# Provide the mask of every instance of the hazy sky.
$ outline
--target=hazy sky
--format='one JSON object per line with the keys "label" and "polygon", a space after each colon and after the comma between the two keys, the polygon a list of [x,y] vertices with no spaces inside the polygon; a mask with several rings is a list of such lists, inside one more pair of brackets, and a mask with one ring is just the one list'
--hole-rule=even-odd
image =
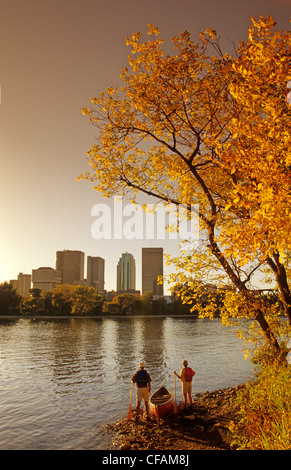
{"label": "hazy sky", "polygon": [[86,182],[77,182],[75,178],[88,169],[85,155],[95,141],[94,129],[82,114],[81,108],[90,105],[90,98],[109,87],[121,83],[119,78],[122,67],[126,66],[129,51],[125,44],[125,37],[135,32],[146,33],[148,22],[158,26],[165,41],[187,29],[194,39],[209,26],[216,29],[221,37],[233,41],[246,40],[251,16],[272,14],[280,29],[290,29],[291,0],[0,0],[0,75],[1,93],[0,116],[0,217],[1,222],[0,241],[0,282],[16,278],[19,272],[30,274],[33,269],[43,266],[55,267],[56,251],[66,249],[82,250],[87,255],[105,257],[106,275],[106,286],[108,290],[116,288],[116,266],[121,253],[127,251],[134,255],[137,265],[137,289],[141,288],[141,246],[164,246],[164,251],[176,254],[176,243],[159,240],[95,240],[90,233],[95,218],[90,213],[95,204],[108,202]]}

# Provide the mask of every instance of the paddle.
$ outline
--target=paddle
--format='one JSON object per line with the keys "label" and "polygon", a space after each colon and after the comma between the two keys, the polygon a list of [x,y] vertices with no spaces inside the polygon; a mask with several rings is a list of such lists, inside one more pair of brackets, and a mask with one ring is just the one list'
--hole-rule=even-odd
{"label": "paddle", "polygon": [[131,420],[132,418],[132,405],[131,407],[132,396],[133,382],[131,382],[130,398],[130,402],[129,407],[127,420]]}
{"label": "paddle", "polygon": [[176,376],[174,372],[174,412],[176,415],[177,411],[176,395]]}

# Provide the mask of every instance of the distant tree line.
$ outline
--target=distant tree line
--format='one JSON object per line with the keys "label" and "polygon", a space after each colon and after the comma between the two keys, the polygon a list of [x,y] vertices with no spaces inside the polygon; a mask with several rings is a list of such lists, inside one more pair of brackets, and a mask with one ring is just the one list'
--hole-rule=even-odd
{"label": "distant tree line", "polygon": [[[211,306],[215,316],[219,316],[224,305],[225,299],[224,293],[207,291],[203,290],[198,297],[197,292],[189,292],[189,285],[177,285],[172,290],[172,302],[168,304],[165,298],[154,298],[152,292],[147,292],[142,295],[129,293],[118,294],[110,301],[98,294],[93,287],[79,285],[75,286],[67,284],[60,285],[49,291],[45,292],[35,288],[30,289],[30,298],[23,298],[10,283],[4,282],[0,287],[0,316],[16,315],[33,316],[64,316],[79,315],[83,316],[114,315],[183,315],[190,314],[196,317],[201,316],[201,309],[206,310]],[[264,295],[264,300],[268,306],[278,302],[277,293],[270,295]]]}
{"label": "distant tree line", "polygon": [[4,282],[0,287],[0,315],[6,315],[42,316],[40,315],[61,316],[81,315],[85,316],[108,315],[116,314],[120,315],[137,314],[165,314],[170,312],[170,307],[164,298],[158,299],[154,299],[152,293],[147,293],[141,296],[137,294],[125,293],[115,296],[112,301],[108,301],[92,287],[78,285],[74,286],[68,284],[60,285],[49,291],[43,292],[39,289],[35,288],[29,289],[30,297],[25,298],[18,294],[16,290],[11,284]]}
{"label": "distant tree line", "polygon": [[104,302],[103,308],[103,312],[109,314],[133,314],[137,315],[154,314],[166,314],[170,312],[171,306],[163,297],[161,298],[154,299],[152,292],[145,292],[143,295],[127,293],[124,293],[116,295],[111,302]]}
{"label": "distant tree line", "polygon": [[75,315],[100,315],[102,311],[103,300],[101,295],[97,294],[93,287],[83,286],[74,286],[66,284],[58,286],[50,291],[44,292],[37,288],[30,289],[30,298],[25,298],[20,296],[10,283],[6,282],[0,285],[0,315]]}

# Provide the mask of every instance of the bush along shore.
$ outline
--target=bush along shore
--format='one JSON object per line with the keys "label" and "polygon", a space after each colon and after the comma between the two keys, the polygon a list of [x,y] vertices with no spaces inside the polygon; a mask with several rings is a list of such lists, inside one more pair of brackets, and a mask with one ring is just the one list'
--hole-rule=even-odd
{"label": "bush along shore", "polygon": [[230,430],[232,434],[232,442],[235,447],[239,449],[254,450],[291,450],[291,365],[284,361],[275,361],[262,367],[257,377],[252,383],[248,383],[242,393],[239,393],[236,398],[236,404],[239,410],[239,421],[236,423],[231,423]]}
{"label": "bush along shore", "polygon": [[193,404],[187,407],[179,403],[177,413],[172,412],[159,421],[152,417],[149,421],[142,417],[137,418],[134,411],[132,420],[128,421],[126,417],[113,424],[106,425],[106,430],[111,436],[111,449],[132,450],[277,450],[291,450],[291,366],[284,361],[266,365],[260,369],[254,381],[230,388],[194,395]]}

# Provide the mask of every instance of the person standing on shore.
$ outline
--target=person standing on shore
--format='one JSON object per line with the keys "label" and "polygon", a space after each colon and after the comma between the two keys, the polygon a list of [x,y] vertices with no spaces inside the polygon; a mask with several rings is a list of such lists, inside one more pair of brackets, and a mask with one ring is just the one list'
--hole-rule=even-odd
{"label": "person standing on shore", "polygon": [[135,373],[131,379],[133,383],[136,383],[137,391],[137,399],[136,414],[140,413],[140,407],[142,400],[144,400],[147,417],[149,417],[149,397],[151,385],[151,377],[145,369],[145,365],[142,361],[139,365],[139,370]]}
{"label": "person standing on shore", "polygon": [[195,376],[195,372],[192,368],[188,367],[188,362],[185,360],[182,361],[183,368],[180,373],[180,375],[179,376],[175,370],[174,374],[179,378],[182,383],[182,391],[184,399],[184,403],[186,407],[188,405],[187,398],[189,398],[189,404],[192,405],[192,395],[191,397],[192,389],[192,381],[194,374]]}

